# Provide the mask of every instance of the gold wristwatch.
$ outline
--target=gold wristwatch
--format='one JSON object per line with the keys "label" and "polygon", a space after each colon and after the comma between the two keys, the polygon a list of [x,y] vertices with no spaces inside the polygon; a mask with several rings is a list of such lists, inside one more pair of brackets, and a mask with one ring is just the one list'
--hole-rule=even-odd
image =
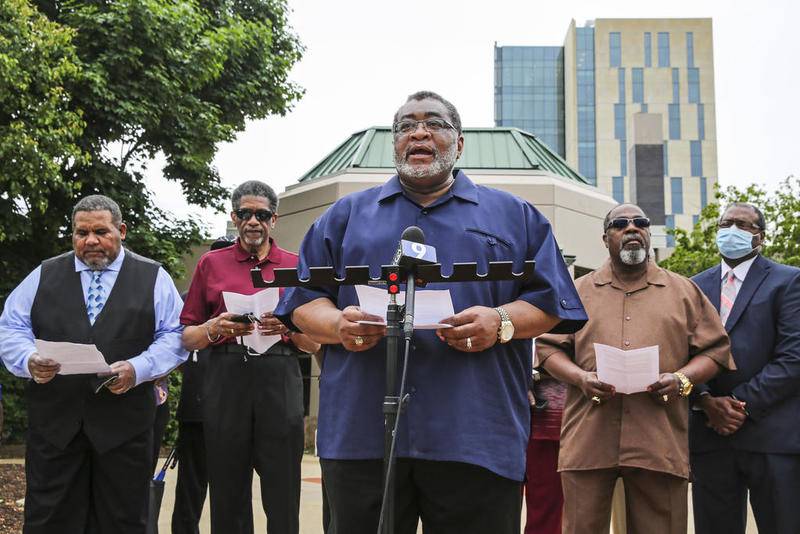
{"label": "gold wristwatch", "polygon": [[674,374],[678,379],[680,383],[679,392],[680,397],[688,397],[693,389],[693,384],[684,373],[676,372],[672,374]]}
{"label": "gold wristwatch", "polygon": [[506,343],[513,338],[515,330],[514,326],[507,311],[502,307],[497,307],[493,309],[500,315],[501,322],[498,328],[497,335],[498,341],[501,343]]}

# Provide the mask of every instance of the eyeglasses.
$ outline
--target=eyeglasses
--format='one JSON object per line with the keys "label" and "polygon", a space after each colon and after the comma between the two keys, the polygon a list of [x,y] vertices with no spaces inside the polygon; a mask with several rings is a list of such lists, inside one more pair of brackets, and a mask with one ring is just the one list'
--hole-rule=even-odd
{"label": "eyeglasses", "polygon": [[741,219],[723,219],[718,222],[718,228],[729,228],[734,225],[738,228],[744,230],[755,230],[759,232],[763,230],[759,225],[748,222]]}
{"label": "eyeglasses", "polygon": [[616,218],[610,221],[608,225],[606,226],[606,230],[612,228],[621,230],[627,228],[631,222],[635,227],[641,229],[645,228],[649,228],[651,224],[649,218],[643,217],[636,217],[634,218]]}
{"label": "eyeglasses", "polygon": [[243,221],[248,221],[254,214],[258,221],[263,222],[270,220],[274,214],[271,210],[261,209],[255,210],[248,208],[241,208],[234,211],[235,216],[239,219]]}
{"label": "eyeglasses", "polygon": [[428,118],[430,119],[418,120],[403,120],[394,124],[393,129],[395,136],[404,136],[416,131],[419,125],[421,124],[425,130],[432,134],[435,134],[448,129],[456,130],[454,126],[444,119],[440,118]]}

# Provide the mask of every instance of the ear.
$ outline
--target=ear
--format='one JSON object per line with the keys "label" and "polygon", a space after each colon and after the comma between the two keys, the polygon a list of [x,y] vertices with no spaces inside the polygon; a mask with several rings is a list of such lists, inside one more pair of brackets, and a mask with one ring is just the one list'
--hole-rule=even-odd
{"label": "ear", "polygon": [[460,158],[461,155],[463,151],[464,143],[464,139],[463,135],[459,135],[457,142],[457,155],[456,159]]}
{"label": "ear", "polygon": [[278,215],[276,214],[274,214],[270,222],[270,228],[275,228],[276,223],[278,219]]}
{"label": "ear", "polygon": [[230,212],[230,217],[233,222],[236,223],[237,220],[234,212]]}
{"label": "ear", "polygon": [[602,237],[603,242],[606,249],[607,248],[608,250],[608,238],[607,233],[604,233]]}
{"label": "ear", "polygon": [[127,231],[127,227],[125,223],[123,222],[124,223],[120,223],[119,229],[121,240],[124,240],[126,236]]}

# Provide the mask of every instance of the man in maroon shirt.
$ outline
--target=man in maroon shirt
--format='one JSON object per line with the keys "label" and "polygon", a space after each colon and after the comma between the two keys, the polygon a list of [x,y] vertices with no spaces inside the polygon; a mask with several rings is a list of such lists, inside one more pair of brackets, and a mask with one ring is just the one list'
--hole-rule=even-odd
{"label": "man in maroon shirt", "polygon": [[297,357],[299,351],[314,353],[320,346],[304,335],[290,331],[270,313],[262,314],[255,335],[281,335],[283,339],[262,355],[254,355],[236,339],[254,332],[255,324],[232,321],[234,314],[226,311],[222,291],[251,295],[260,290],[253,287],[249,270],[258,265],[268,280],[274,268],[291,268],[297,265],[297,255],[281,249],[269,235],[277,220],[278,199],[272,188],[260,181],[247,181],[232,192],[232,219],[240,234],[234,246],[205,253],[198,263],[184,304],[181,321],[186,327],[182,336],[186,350],[198,350],[211,346],[204,383],[203,416],[208,463],[212,534],[248,534],[252,532],[252,503],[251,498],[252,472],[254,468],[260,476],[263,507],[268,519],[268,533],[273,534],[297,534],[299,529],[300,474],[303,446],[303,405],[302,382]]}

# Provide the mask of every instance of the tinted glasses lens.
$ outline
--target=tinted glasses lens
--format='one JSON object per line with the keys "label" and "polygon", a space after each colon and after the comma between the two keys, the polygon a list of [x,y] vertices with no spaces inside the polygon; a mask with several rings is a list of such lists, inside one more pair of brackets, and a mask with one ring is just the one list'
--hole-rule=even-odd
{"label": "tinted glasses lens", "polygon": [[613,219],[609,225],[609,228],[622,229],[626,228],[633,221],[634,226],[638,228],[648,228],[650,225],[650,220],[646,218],[642,217],[639,217],[631,219],[623,218]]}
{"label": "tinted glasses lens", "polygon": [[234,212],[237,218],[244,221],[248,220],[255,214],[257,220],[263,222],[268,220],[272,218],[273,214],[271,211],[262,209],[260,210],[254,210],[247,208],[240,208]]}

